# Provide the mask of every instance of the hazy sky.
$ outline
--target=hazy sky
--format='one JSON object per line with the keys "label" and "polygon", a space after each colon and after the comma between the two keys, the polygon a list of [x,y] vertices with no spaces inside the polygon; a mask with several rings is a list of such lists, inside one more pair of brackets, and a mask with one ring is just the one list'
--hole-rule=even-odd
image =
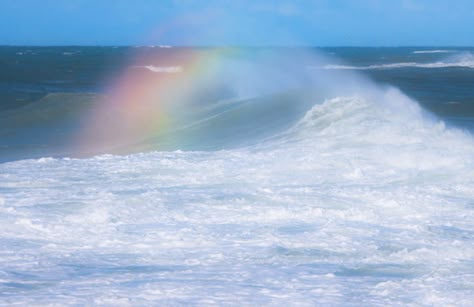
{"label": "hazy sky", "polygon": [[0,45],[127,45],[146,44],[195,45],[305,45],[328,46],[461,45],[474,45],[474,0],[277,0],[273,1],[243,0],[0,0]]}

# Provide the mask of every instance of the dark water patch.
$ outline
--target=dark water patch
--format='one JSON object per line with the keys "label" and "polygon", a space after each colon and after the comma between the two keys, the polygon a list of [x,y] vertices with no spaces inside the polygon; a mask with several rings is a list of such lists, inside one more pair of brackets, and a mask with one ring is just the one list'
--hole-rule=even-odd
{"label": "dark water patch", "polygon": [[371,277],[384,279],[385,278],[393,279],[396,278],[405,279],[410,278],[414,278],[419,275],[418,268],[413,266],[393,264],[382,264],[378,265],[369,265],[357,267],[343,267],[334,273],[336,276],[347,277]]}
{"label": "dark water patch", "polygon": [[73,93],[55,93],[47,95],[38,101],[26,105],[18,108],[0,112],[0,162],[16,159],[37,158],[45,156],[60,156],[67,153],[69,149],[68,144],[81,125],[82,121],[86,116],[95,102],[102,97],[96,94],[88,93],[75,94]]}

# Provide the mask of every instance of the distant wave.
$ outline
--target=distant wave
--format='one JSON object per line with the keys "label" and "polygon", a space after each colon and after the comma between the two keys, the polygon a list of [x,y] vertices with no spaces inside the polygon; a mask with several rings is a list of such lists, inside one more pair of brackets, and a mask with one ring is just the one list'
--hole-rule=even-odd
{"label": "distant wave", "polygon": [[135,66],[135,68],[143,68],[148,70],[152,72],[161,73],[179,73],[183,72],[183,68],[180,66],[159,66],[148,65],[144,66]]}
{"label": "distant wave", "polygon": [[426,63],[406,62],[401,63],[386,64],[376,65],[361,66],[339,65],[327,65],[323,67],[324,69],[353,70],[369,70],[384,69],[407,68],[413,67],[420,68],[440,68],[457,67],[474,68],[474,62],[458,63],[448,63],[442,62]]}
{"label": "distant wave", "polygon": [[132,46],[132,48],[172,48],[174,47],[170,45],[166,45],[162,44],[163,45],[140,45]]}
{"label": "distant wave", "polygon": [[410,67],[420,67],[421,64],[413,62],[408,62],[404,63],[400,63],[384,64],[378,65],[356,66],[347,65],[329,64],[322,67],[323,69],[346,70],[362,70],[383,69],[397,68]]}
{"label": "distant wave", "polygon": [[[454,62],[444,61],[429,63],[406,62],[385,64],[376,65],[358,66],[344,65],[332,64],[326,65],[322,67],[323,69],[334,70],[370,70],[385,69],[408,68],[447,68],[451,67],[470,68],[474,68],[474,58]],[[316,67],[310,67],[310,69],[314,69]]]}
{"label": "distant wave", "polygon": [[[408,68],[414,67],[415,68],[444,68],[455,67],[470,68],[474,68],[474,55],[471,53],[464,53],[458,55],[449,57],[443,60],[438,61],[429,63],[409,62],[390,63],[384,64],[378,64],[362,66],[345,65],[337,64],[329,64],[319,68],[327,69],[340,70],[368,70],[385,69]],[[314,69],[318,67],[308,67],[311,69]]]}
{"label": "distant wave", "polygon": [[413,51],[413,54],[422,54],[439,53],[447,53],[456,52],[456,50],[416,50],[418,51]]}

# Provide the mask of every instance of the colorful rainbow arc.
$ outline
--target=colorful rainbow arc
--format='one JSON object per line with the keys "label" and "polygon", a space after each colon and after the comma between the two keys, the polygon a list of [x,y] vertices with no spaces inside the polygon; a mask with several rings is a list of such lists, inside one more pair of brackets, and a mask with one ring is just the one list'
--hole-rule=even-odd
{"label": "colorful rainbow arc", "polygon": [[216,78],[216,72],[221,64],[222,57],[226,54],[237,51],[231,48],[225,48],[209,50],[193,50],[185,48],[181,49],[168,49],[145,55],[138,55],[118,78],[113,82],[108,94],[96,103],[87,117],[83,122],[82,128],[75,143],[75,153],[79,156],[85,156],[98,153],[122,153],[122,147],[137,144],[149,138],[160,136],[173,129],[173,125],[179,121],[181,111],[192,99],[192,95],[210,79]]}

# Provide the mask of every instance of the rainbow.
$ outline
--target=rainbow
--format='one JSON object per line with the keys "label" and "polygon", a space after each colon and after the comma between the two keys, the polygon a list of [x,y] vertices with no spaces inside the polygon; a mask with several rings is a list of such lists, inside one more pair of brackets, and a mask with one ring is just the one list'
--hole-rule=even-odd
{"label": "rainbow", "polygon": [[111,85],[105,96],[97,101],[83,122],[78,138],[75,142],[75,153],[79,156],[87,156],[99,153],[124,153],[129,152],[131,146],[136,146],[137,150],[147,140],[153,138],[166,138],[168,132],[179,128],[177,124],[190,119],[184,117],[184,110],[191,108],[193,95],[206,84],[216,77],[223,55],[233,52],[239,52],[235,49],[227,48],[200,50],[185,48],[155,49],[147,48],[146,53],[136,55],[121,75],[111,82]]}

